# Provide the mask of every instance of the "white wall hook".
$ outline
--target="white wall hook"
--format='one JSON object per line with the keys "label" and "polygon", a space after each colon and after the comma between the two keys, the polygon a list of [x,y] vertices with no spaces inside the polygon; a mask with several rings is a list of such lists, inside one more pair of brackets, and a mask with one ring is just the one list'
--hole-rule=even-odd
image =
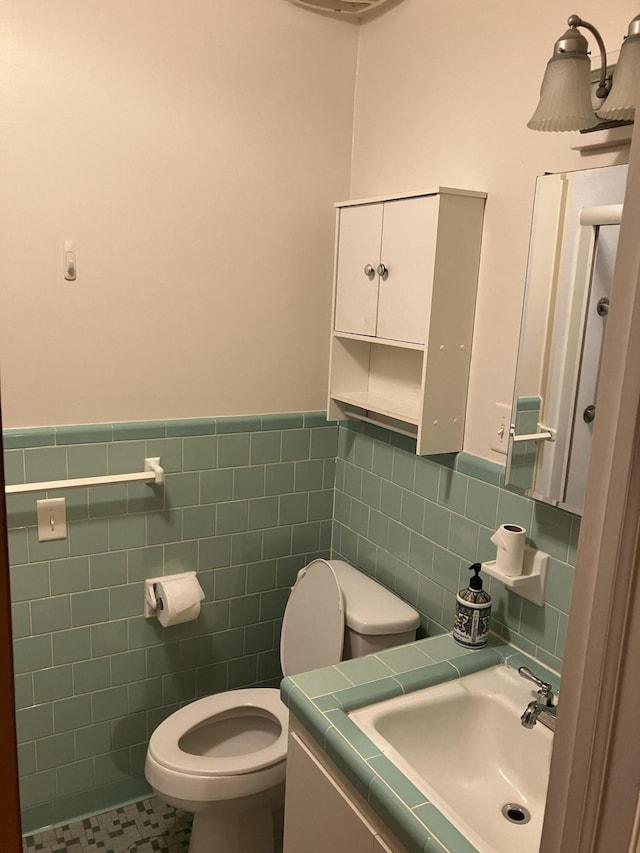
{"label": "white wall hook", "polygon": [[73,241],[68,240],[64,242],[63,257],[64,276],[67,281],[75,281],[77,277],[77,269],[75,245]]}

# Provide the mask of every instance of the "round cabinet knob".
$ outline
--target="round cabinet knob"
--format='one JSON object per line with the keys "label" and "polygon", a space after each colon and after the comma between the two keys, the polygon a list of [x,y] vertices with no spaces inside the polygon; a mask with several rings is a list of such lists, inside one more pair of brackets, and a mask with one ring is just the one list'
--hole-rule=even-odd
{"label": "round cabinet knob", "polygon": [[583,414],[583,418],[584,422],[589,424],[594,422],[596,413],[596,409],[595,405],[590,405],[585,408]]}
{"label": "round cabinet knob", "polygon": [[384,264],[380,263],[378,266],[376,271],[378,275],[382,277],[388,274],[388,270]]}
{"label": "round cabinet knob", "polygon": [[364,273],[367,277],[372,278],[375,274],[375,268],[370,264],[366,264],[364,268]]}

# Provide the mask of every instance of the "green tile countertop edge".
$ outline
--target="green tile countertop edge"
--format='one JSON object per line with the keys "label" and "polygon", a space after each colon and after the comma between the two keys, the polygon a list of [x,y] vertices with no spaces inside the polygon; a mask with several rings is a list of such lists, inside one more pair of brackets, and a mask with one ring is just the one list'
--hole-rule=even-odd
{"label": "green tile countertop edge", "polygon": [[458,645],[450,635],[440,635],[321,669],[285,678],[281,685],[281,696],[291,713],[296,717],[410,853],[473,853],[477,850],[380,751],[378,747],[353,723],[347,713],[355,709],[466,675],[503,663],[514,668],[525,665],[550,682],[556,692],[559,688],[560,676],[496,636],[484,649],[470,651]]}
{"label": "green tile countertop edge", "polygon": [[156,421],[124,422],[44,427],[7,428],[3,430],[4,449],[21,449],[61,445],[183,437],[308,428],[337,425],[335,421],[327,421],[325,412],[303,412],[301,413],[269,414],[248,416],[179,419]]}

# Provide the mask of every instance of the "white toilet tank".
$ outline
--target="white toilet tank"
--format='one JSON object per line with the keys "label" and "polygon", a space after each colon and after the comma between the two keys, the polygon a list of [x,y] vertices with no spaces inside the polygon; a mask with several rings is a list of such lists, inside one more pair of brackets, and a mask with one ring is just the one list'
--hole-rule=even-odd
{"label": "white toilet tank", "polygon": [[345,626],[343,659],[354,658],[413,641],[420,622],[419,615],[416,610],[377,582],[342,560],[330,560],[329,562],[339,582],[343,596],[345,612]]}
{"label": "white toilet tank", "polygon": [[419,622],[419,615],[416,610],[379,584],[344,561],[317,559],[299,572],[285,611],[281,642],[281,664],[284,675],[293,675],[337,663],[341,660],[357,657],[413,641]]}

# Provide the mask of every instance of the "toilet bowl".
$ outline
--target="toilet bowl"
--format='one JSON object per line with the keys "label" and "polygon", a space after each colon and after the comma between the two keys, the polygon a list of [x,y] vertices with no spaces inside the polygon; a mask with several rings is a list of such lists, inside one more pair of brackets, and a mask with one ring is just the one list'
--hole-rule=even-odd
{"label": "toilet bowl", "polygon": [[[283,806],[289,714],[276,689],[255,688],[227,691],[192,702],[167,718],[152,734],[147,751],[144,776],[162,801],[195,814],[188,853],[273,853],[273,810]],[[281,642],[281,664],[286,676],[340,662],[346,648],[351,657],[413,640],[419,620],[418,613],[383,587],[342,561],[315,560],[299,572],[285,611]]]}
{"label": "toilet bowl", "polygon": [[288,729],[288,713],[276,689],[259,688],[234,690],[197,700],[174,713],[153,732],[148,747],[145,770],[147,780],[158,796],[170,805],[195,814],[189,849],[190,853],[243,850],[270,853],[273,849],[272,810],[283,799]]}

